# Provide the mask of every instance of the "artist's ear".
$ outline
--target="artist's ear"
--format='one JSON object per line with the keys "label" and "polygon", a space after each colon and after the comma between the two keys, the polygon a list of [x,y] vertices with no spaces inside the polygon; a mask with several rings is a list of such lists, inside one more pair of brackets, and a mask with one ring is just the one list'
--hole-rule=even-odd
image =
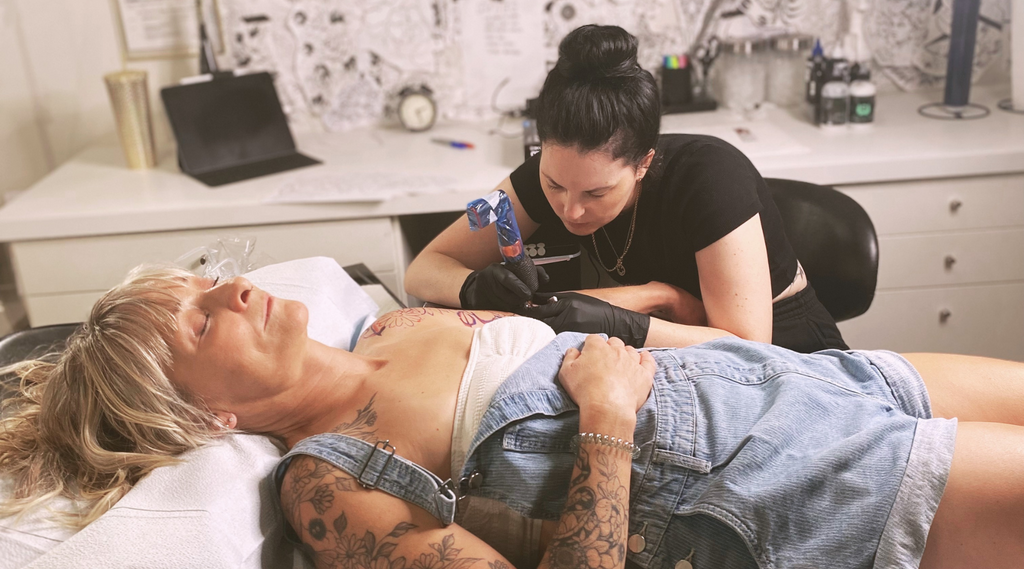
{"label": "artist's ear", "polygon": [[650,167],[653,161],[655,154],[655,149],[651,149],[647,154],[642,160],[636,171],[636,180],[638,181],[642,179],[646,174]]}
{"label": "artist's ear", "polygon": [[224,411],[213,411],[221,428],[227,430],[234,429],[237,425],[237,418],[235,414]]}

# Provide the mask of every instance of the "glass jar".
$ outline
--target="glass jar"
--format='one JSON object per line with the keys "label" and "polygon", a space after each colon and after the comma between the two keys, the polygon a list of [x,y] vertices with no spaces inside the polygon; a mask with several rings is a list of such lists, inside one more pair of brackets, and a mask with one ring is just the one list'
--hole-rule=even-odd
{"label": "glass jar", "polygon": [[768,60],[766,94],[767,100],[781,107],[796,106],[805,100],[809,69],[808,62],[813,44],[813,38],[805,35],[784,35],[770,39],[770,49],[767,53]]}
{"label": "glass jar", "polygon": [[718,55],[711,70],[711,82],[713,93],[723,107],[740,112],[749,112],[755,110],[765,99],[766,70],[764,60],[767,44],[763,39],[735,39],[721,42]]}

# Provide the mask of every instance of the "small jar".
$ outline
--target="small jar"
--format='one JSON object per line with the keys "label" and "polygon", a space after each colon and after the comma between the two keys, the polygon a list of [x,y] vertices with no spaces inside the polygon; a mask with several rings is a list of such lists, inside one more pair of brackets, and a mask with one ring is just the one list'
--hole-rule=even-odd
{"label": "small jar", "polygon": [[770,49],[767,53],[768,64],[766,94],[766,99],[780,107],[791,107],[802,103],[806,97],[806,86],[808,79],[808,60],[813,44],[813,38],[805,35],[784,35],[770,39]]}
{"label": "small jar", "polygon": [[870,71],[858,68],[858,72],[854,75],[854,79],[849,88],[849,123],[854,126],[869,125],[873,122],[875,105],[876,87],[871,81]]}
{"label": "small jar", "polygon": [[752,39],[738,39],[721,42],[719,49],[719,53],[711,70],[711,84],[715,96],[723,107],[740,112],[749,112],[755,110],[765,99],[766,69],[764,60],[767,44],[764,40]]}
{"label": "small jar", "polygon": [[821,107],[819,125],[823,127],[834,127],[846,125],[849,111],[849,85],[838,79],[834,79],[822,86],[820,103]]}

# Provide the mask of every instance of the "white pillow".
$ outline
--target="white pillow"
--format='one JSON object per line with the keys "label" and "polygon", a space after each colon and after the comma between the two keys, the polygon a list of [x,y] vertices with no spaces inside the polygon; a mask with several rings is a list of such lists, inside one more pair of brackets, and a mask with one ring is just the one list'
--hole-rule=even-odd
{"label": "white pillow", "polygon": [[[255,435],[232,435],[183,456],[183,463],[155,470],[94,523],[76,533],[55,524],[39,511],[30,513],[17,524],[0,519],[0,568],[26,566],[35,569],[52,567],[93,566],[101,558],[103,567],[249,567],[253,568],[303,566],[306,562],[283,538],[284,523],[268,476],[283,452],[269,438]],[[257,286],[279,297],[301,301],[309,308],[309,337],[331,346],[350,350],[364,329],[372,323],[378,310],[377,304],[332,258],[314,257],[268,266],[244,275]]]}
{"label": "white pillow", "polygon": [[311,257],[267,266],[243,275],[256,286],[278,297],[304,302],[309,311],[308,333],[311,338],[330,346],[351,351],[361,333],[375,320],[379,308],[376,303],[344,270],[334,259],[326,257]]}

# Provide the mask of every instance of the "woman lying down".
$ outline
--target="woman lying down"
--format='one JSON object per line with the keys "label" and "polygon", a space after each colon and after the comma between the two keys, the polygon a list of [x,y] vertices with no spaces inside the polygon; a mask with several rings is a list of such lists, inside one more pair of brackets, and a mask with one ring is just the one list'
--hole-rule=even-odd
{"label": "woman lying down", "polygon": [[307,309],[299,303],[271,297],[242,278],[217,282],[172,269],[143,269],[104,296],[56,364],[22,364],[22,390],[0,433],[0,467],[19,484],[8,514],[59,494],[82,498],[93,506],[85,521],[98,517],[144,475],[174,456],[234,429],[276,436],[290,448],[275,476],[285,517],[318,567],[426,568],[585,567],[715,568],[778,567],[1022,567],[1024,554],[1024,364],[960,356],[827,351],[805,356],[766,344],[725,337],[689,348],[636,351],[614,338],[554,333],[539,321],[489,312],[408,309],[387,314],[368,329],[351,354],[306,338]]}

